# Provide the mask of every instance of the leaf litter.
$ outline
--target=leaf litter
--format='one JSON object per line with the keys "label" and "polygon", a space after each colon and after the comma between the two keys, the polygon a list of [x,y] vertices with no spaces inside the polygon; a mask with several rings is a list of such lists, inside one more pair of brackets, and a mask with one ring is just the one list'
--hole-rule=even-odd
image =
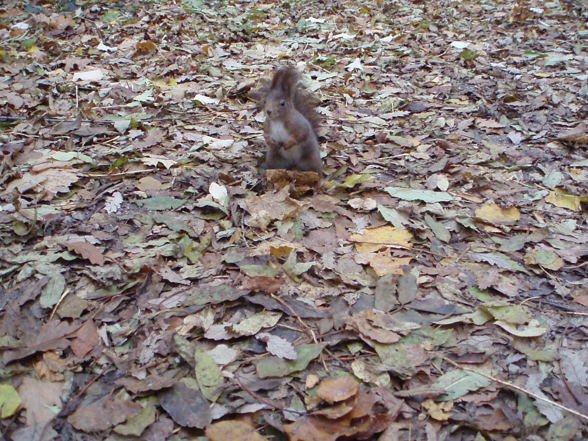
{"label": "leaf litter", "polygon": [[[0,169],[0,429],[10,439],[265,440],[419,439],[580,441],[588,438],[588,159],[586,46],[588,8],[581,1],[473,2],[370,1],[364,2],[164,2],[30,3],[9,0],[0,7],[1,146]],[[325,177],[274,170],[261,177],[258,167],[264,152],[260,112],[253,99],[258,80],[286,61],[302,68],[305,84],[318,96]]]}

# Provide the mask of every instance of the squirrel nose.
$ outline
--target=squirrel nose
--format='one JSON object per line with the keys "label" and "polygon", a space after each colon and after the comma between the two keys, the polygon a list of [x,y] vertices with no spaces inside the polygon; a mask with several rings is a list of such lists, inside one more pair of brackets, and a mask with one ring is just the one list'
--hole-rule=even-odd
{"label": "squirrel nose", "polygon": [[269,115],[271,115],[272,111],[270,110],[266,110],[266,113]]}

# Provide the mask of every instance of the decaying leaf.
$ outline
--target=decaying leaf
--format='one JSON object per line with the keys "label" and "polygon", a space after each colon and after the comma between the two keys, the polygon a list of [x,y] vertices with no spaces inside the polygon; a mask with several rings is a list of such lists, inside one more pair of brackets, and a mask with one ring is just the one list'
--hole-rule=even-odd
{"label": "decaying leaf", "polygon": [[476,217],[484,221],[495,224],[511,224],[520,220],[520,211],[515,207],[511,207],[507,209],[501,207],[496,204],[488,204],[476,209],[475,213]]}
{"label": "decaying leaf", "polygon": [[317,390],[317,395],[322,399],[330,403],[334,403],[346,400],[353,396],[355,396],[359,390],[359,384],[350,376],[342,376],[337,378],[324,380],[321,382]]}
{"label": "decaying leaf", "polygon": [[264,441],[267,439],[255,430],[255,428],[243,421],[235,420],[228,420],[215,423],[206,428],[206,435],[209,440],[214,441],[224,441],[228,440],[237,441]]}
{"label": "decaying leaf", "polygon": [[[213,2],[184,0],[167,2],[95,2],[77,9],[73,1],[6,2],[0,17],[0,91],[0,413],[3,438],[13,441],[72,439],[182,440],[206,436],[210,440],[398,441],[414,439],[476,441],[529,436],[546,441],[588,440],[588,389],[585,310],[588,305],[587,160],[585,9],[578,0],[539,2],[428,2],[423,0],[307,2]],[[319,140],[322,173],[263,169],[268,143],[300,144],[282,151],[296,164],[313,130]],[[266,104],[278,102],[277,114]]]}

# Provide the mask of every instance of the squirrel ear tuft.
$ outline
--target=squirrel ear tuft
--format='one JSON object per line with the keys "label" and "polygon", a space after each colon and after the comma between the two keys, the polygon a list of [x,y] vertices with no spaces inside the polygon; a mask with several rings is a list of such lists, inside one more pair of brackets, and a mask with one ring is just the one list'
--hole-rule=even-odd
{"label": "squirrel ear tuft", "polygon": [[290,94],[294,91],[297,84],[299,80],[299,73],[294,67],[290,66],[285,66],[287,67],[282,67],[276,71],[272,79],[271,89],[281,89],[285,94]]}

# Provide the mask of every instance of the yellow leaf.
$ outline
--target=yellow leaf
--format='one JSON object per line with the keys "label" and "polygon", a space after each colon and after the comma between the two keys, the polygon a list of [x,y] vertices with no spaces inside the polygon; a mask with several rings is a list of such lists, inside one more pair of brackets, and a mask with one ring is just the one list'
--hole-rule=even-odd
{"label": "yellow leaf", "polygon": [[224,441],[228,440],[235,441],[267,441],[267,438],[258,433],[255,428],[244,421],[234,420],[225,420],[213,424],[206,428],[206,437],[211,441]]}
{"label": "yellow leaf", "polygon": [[380,254],[375,254],[370,256],[368,260],[370,265],[378,276],[381,277],[388,274],[401,275],[403,274],[402,266],[409,265],[412,259],[411,257],[394,258]]}
{"label": "yellow leaf", "polygon": [[22,403],[20,396],[13,386],[6,384],[0,384],[0,418],[7,418],[13,416],[18,409]]}
{"label": "yellow leaf", "polygon": [[412,244],[408,241],[413,238],[411,233],[404,229],[400,229],[388,226],[379,227],[370,229],[366,229],[363,234],[354,234],[350,236],[350,241],[371,244],[388,245],[405,248],[411,248]]}
{"label": "yellow leaf", "polygon": [[429,413],[432,418],[439,421],[447,421],[450,416],[449,412],[453,406],[453,402],[451,401],[436,403],[431,398],[422,403],[422,407],[428,410]]}
{"label": "yellow leaf", "polygon": [[347,177],[343,183],[338,185],[339,187],[346,188],[352,188],[360,184],[370,182],[373,180],[373,176],[365,174],[355,174]]}
{"label": "yellow leaf", "polygon": [[568,194],[560,190],[556,190],[551,192],[545,199],[547,203],[548,202],[556,206],[561,208],[565,208],[576,211],[580,211],[580,206],[581,198],[577,196]]}
{"label": "yellow leaf", "polygon": [[515,207],[511,207],[507,209],[501,207],[496,204],[489,204],[481,207],[475,210],[476,217],[486,222],[497,224],[513,223],[520,220],[520,214],[519,210]]}
{"label": "yellow leaf", "polygon": [[542,267],[550,270],[557,271],[561,269],[564,265],[564,260],[551,250],[537,249],[536,250],[532,250],[525,255],[524,258],[525,263],[529,265],[538,265]]}
{"label": "yellow leaf", "polygon": [[380,244],[372,244],[360,243],[356,243],[355,245],[358,253],[365,254],[374,253],[378,251],[384,247],[384,245]]}
{"label": "yellow leaf", "polygon": [[155,80],[152,82],[153,86],[160,88],[168,87],[166,86],[168,85],[165,80],[159,79],[160,80]]}

